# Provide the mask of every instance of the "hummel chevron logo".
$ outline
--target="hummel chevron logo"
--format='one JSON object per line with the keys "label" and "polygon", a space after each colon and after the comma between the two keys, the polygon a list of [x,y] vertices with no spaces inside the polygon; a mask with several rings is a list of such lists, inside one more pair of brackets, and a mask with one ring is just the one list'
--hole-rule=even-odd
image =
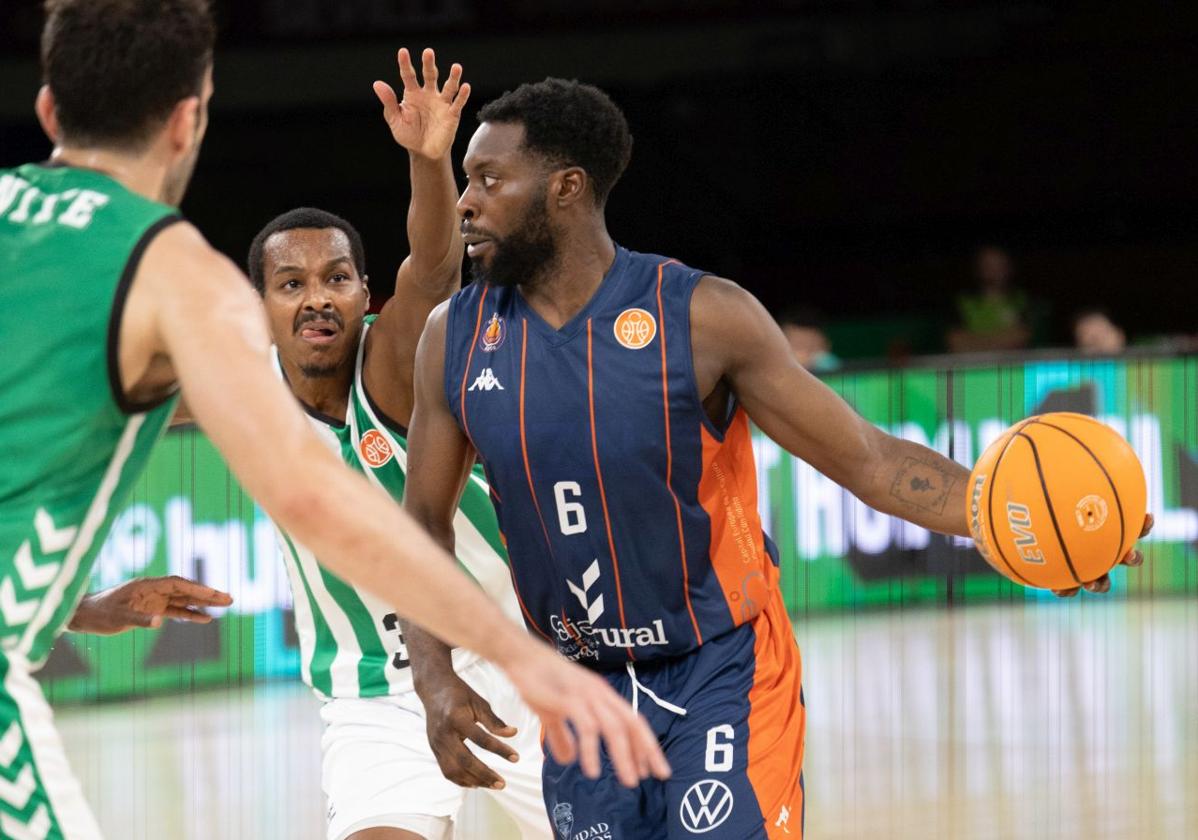
{"label": "hummel chevron logo", "polygon": [[0,767],[7,768],[11,766],[24,741],[22,732],[18,723],[13,721],[0,739]]}
{"label": "hummel chevron logo", "polygon": [[589,603],[587,595],[590,588],[600,577],[599,561],[595,560],[584,572],[582,578],[583,587],[579,588],[574,582],[567,579],[566,583],[571,591],[578,599],[583,608],[587,611],[587,620],[593,624],[604,613],[603,595],[600,593],[593,602]]}
{"label": "hummel chevron logo", "polygon": [[34,522],[42,554],[54,554],[68,549],[73,541],[78,529],[73,526],[61,529],[57,529],[50,514],[44,508],[40,508],[36,511]]}
{"label": "hummel chevron logo", "polygon": [[32,598],[25,600],[19,600],[11,576],[0,582],[0,613],[9,627],[21,626],[31,621],[37,612],[38,598]]}
{"label": "hummel chevron logo", "polygon": [[50,818],[45,806],[40,804],[27,824],[7,814],[0,814],[0,831],[3,837],[15,840],[45,840],[49,833],[51,826]]}
{"label": "hummel chevron logo", "polygon": [[10,782],[0,775],[0,800],[18,811],[24,810],[36,785],[32,765],[26,764],[21,770],[15,782]]}
{"label": "hummel chevron logo", "polygon": [[492,368],[484,368],[468,390],[473,391],[479,390],[490,391],[494,389],[504,390],[504,388],[494,374]]}
{"label": "hummel chevron logo", "polygon": [[[31,593],[43,590],[53,582],[61,568],[61,562],[48,562],[38,563],[34,558],[33,548],[29,539],[19,546],[13,559],[13,566],[23,589]],[[74,542],[78,529],[74,527],[57,528],[52,517],[44,508],[39,508],[34,515],[34,524],[41,554],[45,557],[66,551]],[[0,614],[10,628],[28,623],[38,611],[38,597],[21,600],[18,596],[13,574],[0,581]]]}
{"label": "hummel chevron logo", "polygon": [[29,541],[25,541],[19,548],[15,557],[15,566],[23,586],[27,589],[40,589],[49,585],[55,578],[60,566],[56,561],[38,565],[34,561]]}

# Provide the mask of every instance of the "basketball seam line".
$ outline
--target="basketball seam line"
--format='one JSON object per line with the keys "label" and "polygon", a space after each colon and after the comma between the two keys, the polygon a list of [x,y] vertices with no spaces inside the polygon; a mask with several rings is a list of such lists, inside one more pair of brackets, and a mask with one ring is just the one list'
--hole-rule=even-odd
{"label": "basketball seam line", "polygon": [[1103,473],[1111,488],[1119,515],[1120,527],[1120,539],[1117,549],[1118,555],[1115,560],[1116,566],[1122,558],[1123,543],[1126,537],[1126,526],[1120,497],[1117,488],[1105,467],[1093,452],[1083,441],[1067,430],[1054,424],[1036,420],[1036,424],[1055,429],[1070,437],[1089,454],[1099,468]]}
{"label": "basketball seam line", "polygon": [[1046,482],[1038,454],[1038,450],[1032,438],[1023,433],[1022,428],[1016,435],[1028,441],[1031,448],[1043,494],[1053,527],[1068,568],[1077,585],[1083,585],[1073,564],[1067,547],[1061,533],[1053,505],[1047,489]]}
{"label": "basketball seam line", "polygon": [[991,474],[987,497],[987,511],[989,515],[989,524],[992,536],[994,547],[1002,561],[1015,576],[1026,585],[1034,587],[1034,583],[1017,571],[1011,562],[1007,560],[998,539],[995,526],[995,518],[993,512],[993,493],[998,471],[1007,452],[1019,432],[1028,422],[1024,422],[1009,439],[996,459],[994,468]]}

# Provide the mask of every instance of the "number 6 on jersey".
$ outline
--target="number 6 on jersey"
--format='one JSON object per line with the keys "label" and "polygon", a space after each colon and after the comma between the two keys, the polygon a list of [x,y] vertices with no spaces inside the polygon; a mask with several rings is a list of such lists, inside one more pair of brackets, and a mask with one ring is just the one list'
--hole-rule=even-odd
{"label": "number 6 on jersey", "polygon": [[560,481],[554,484],[554,493],[561,532],[565,535],[581,534],[587,530],[585,510],[581,502],[565,500],[567,492],[575,498],[581,498],[581,487],[577,482],[569,481]]}

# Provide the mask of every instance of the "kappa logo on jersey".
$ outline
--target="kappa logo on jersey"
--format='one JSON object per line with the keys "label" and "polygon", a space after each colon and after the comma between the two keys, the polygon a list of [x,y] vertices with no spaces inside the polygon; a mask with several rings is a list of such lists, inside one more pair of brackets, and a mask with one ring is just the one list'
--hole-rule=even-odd
{"label": "kappa logo on jersey", "polygon": [[493,314],[480,339],[481,348],[482,352],[492,352],[498,349],[504,343],[507,331],[504,319],[496,314]]}
{"label": "kappa logo on jersey", "polygon": [[470,391],[482,390],[483,391],[490,391],[495,389],[504,390],[504,388],[494,374],[492,368],[484,368],[468,389]]}
{"label": "kappa logo on jersey", "polygon": [[376,429],[370,429],[363,435],[358,444],[358,449],[361,456],[366,463],[373,468],[380,468],[390,461],[394,455],[392,448],[384,435]]}
{"label": "kappa logo on jersey", "polygon": [[605,609],[602,592],[591,599],[590,594],[591,588],[599,579],[601,572],[597,559],[584,571],[581,587],[567,578],[566,584],[586,612],[587,620],[575,621],[565,616],[551,615],[550,624],[561,643],[571,646],[572,654],[564,651],[568,658],[578,659],[587,656],[598,657],[590,648],[590,643],[597,641],[609,647],[625,648],[642,647],[668,644],[662,619],[654,620],[649,627],[613,628],[598,627],[594,624],[603,616]]}
{"label": "kappa logo on jersey", "polygon": [[712,779],[704,779],[691,786],[684,795],[680,807],[679,815],[683,826],[688,832],[697,834],[709,832],[724,823],[731,815],[735,799],[730,789],[722,782]]}
{"label": "kappa logo on jersey", "polygon": [[779,816],[775,824],[775,827],[781,827],[786,834],[790,834],[788,822],[789,823],[790,814],[789,807],[784,805],[780,808]]}
{"label": "kappa logo on jersey", "polygon": [[624,347],[630,349],[641,349],[649,345],[656,335],[657,327],[655,319],[648,311],[638,308],[630,308],[622,312],[615,320],[613,329],[616,340]]}

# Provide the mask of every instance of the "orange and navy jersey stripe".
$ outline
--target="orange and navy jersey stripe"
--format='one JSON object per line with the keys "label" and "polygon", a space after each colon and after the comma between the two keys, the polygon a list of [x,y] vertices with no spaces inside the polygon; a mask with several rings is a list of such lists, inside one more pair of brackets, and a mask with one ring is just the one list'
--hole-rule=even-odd
{"label": "orange and navy jersey stripe", "polygon": [[470,285],[451,302],[446,341],[445,390],[452,411],[480,455],[495,492],[492,497],[509,550],[513,575],[529,625],[554,641],[565,655],[601,668],[683,654],[756,617],[777,587],[777,559],[757,514],[755,470],[746,414],[736,407],[723,425],[710,422],[698,393],[691,359],[690,306],[692,294],[703,273],[669,259],[617,249],[615,260],[592,299],[572,320],[557,330],[541,318],[515,289]]}

